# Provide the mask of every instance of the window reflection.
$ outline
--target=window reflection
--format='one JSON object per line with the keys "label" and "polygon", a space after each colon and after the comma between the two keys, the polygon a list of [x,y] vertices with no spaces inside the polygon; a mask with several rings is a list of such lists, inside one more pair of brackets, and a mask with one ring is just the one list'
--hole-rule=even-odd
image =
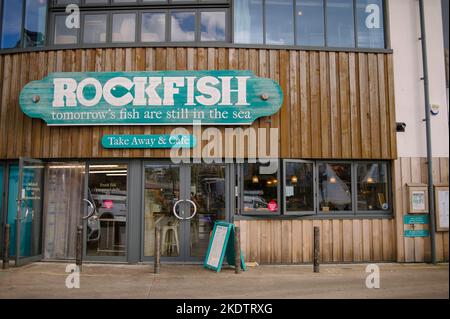
{"label": "window reflection", "polygon": [[135,42],[136,18],[136,14],[113,14],[113,19],[112,42]]}
{"label": "window reflection", "polygon": [[312,163],[303,163],[287,162],[285,166],[285,184],[286,210],[288,212],[299,212],[314,211],[314,172]]}
{"label": "window reflection", "polygon": [[383,0],[356,0],[357,29],[358,47],[371,48],[383,48],[385,44],[384,43],[383,8]]}
{"label": "window reflection", "polygon": [[297,44],[305,46],[324,46],[324,5],[323,0],[296,0],[296,11],[295,13],[297,21]]}
{"label": "window reflection", "polygon": [[283,45],[293,45],[294,43],[293,11],[293,0],[265,0],[266,6],[266,28],[265,26],[266,34],[266,44]]}
{"label": "window reflection", "polygon": [[25,47],[31,47],[40,46],[44,45],[45,39],[46,20],[47,14],[47,0],[41,0],[37,1],[33,0],[27,0],[26,3],[25,21],[24,32],[24,43]]}
{"label": "window reflection", "polygon": [[174,41],[180,42],[195,41],[195,12],[173,12],[171,18],[171,40]]}
{"label": "window reflection", "polygon": [[22,1],[14,0],[4,0],[2,14],[3,14],[2,21],[1,48],[5,49],[8,48],[16,48],[20,47],[21,38],[21,34],[22,14],[23,5]]}
{"label": "window reflection", "polygon": [[375,163],[376,164],[357,164],[357,180],[358,210],[363,211],[385,211],[389,209],[388,200],[387,165]]}
{"label": "window reflection", "polygon": [[351,184],[351,164],[339,163],[331,163],[329,164],[319,164],[318,167],[319,191],[319,198],[320,208],[323,212],[332,211],[352,211]]}
{"label": "window reflection", "polygon": [[330,47],[355,47],[354,29],[353,0],[327,0],[326,15],[327,13],[327,45]]}
{"label": "window reflection", "polygon": [[165,13],[142,13],[141,32],[141,42],[161,42],[165,41]]}
{"label": "window reflection", "polygon": [[211,12],[201,12],[201,41],[225,41],[225,12]]}
{"label": "window reflection", "polygon": [[243,176],[244,180],[244,193],[243,206],[244,212],[255,212],[274,213],[278,213],[279,209],[278,198],[278,190],[279,184],[277,174],[260,174],[260,164],[256,163],[246,163],[244,166],[244,172]]}
{"label": "window reflection", "polygon": [[234,43],[263,44],[263,0],[242,0],[234,2]]}
{"label": "window reflection", "polygon": [[84,20],[84,30],[83,43],[102,43],[106,42],[107,18],[107,16],[103,14],[99,15],[93,15],[85,15]]}

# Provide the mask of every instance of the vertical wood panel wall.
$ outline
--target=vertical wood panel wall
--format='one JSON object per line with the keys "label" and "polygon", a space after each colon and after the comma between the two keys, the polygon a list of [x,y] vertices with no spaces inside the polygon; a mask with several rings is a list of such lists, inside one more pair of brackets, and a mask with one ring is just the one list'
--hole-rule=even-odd
{"label": "vertical wood panel wall", "polygon": [[311,263],[313,259],[313,227],[320,227],[320,260],[325,263],[342,262],[367,262],[396,261],[395,234],[395,221],[391,219],[328,219],[321,220],[295,219],[287,220],[239,220],[234,223],[240,227],[241,237],[241,244],[246,260],[265,264],[281,263],[285,264],[294,263]]}
{"label": "vertical wood panel wall", "polygon": [[[426,158],[412,157],[414,158],[400,158],[395,161],[395,179],[394,183],[396,220],[397,252],[397,261],[402,262],[427,262],[431,260],[431,249],[429,237],[424,237],[406,238],[403,235],[405,229],[412,229],[408,226],[403,224],[403,217],[407,212],[407,203],[408,197],[406,184],[415,183],[420,183],[427,184],[428,182]],[[433,158],[433,178],[434,184],[448,184],[449,180],[449,158]],[[449,231],[446,232],[436,232],[436,256],[438,261],[449,261]],[[429,229],[427,225],[415,225],[415,229]]]}
{"label": "vertical wood panel wall", "polygon": [[173,127],[167,126],[140,126],[48,127],[42,120],[28,118],[19,110],[18,99],[20,90],[29,81],[41,79],[51,72],[174,70],[199,70],[232,69],[251,70],[258,76],[271,78],[279,82],[284,94],[284,102],[281,111],[271,117],[258,119],[251,127],[280,127],[279,142],[280,156],[284,158],[396,159],[396,153],[393,74],[392,54],[378,53],[329,52],[313,51],[221,48],[109,48],[105,49],[81,49],[23,53],[0,55],[0,159],[12,159],[24,156],[39,158],[165,157],[169,156],[169,150],[108,150],[101,147],[101,137],[106,134],[154,134],[169,133]]}

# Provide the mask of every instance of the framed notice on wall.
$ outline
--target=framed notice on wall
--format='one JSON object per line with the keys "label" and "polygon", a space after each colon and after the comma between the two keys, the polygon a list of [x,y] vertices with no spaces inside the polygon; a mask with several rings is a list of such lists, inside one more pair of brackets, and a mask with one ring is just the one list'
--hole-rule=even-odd
{"label": "framed notice on wall", "polygon": [[434,187],[435,193],[435,203],[436,225],[436,231],[449,231],[449,189],[448,185],[444,186],[439,186]]}
{"label": "framed notice on wall", "polygon": [[427,185],[423,184],[407,184],[408,192],[408,213],[412,214],[417,213],[428,213],[428,192]]}

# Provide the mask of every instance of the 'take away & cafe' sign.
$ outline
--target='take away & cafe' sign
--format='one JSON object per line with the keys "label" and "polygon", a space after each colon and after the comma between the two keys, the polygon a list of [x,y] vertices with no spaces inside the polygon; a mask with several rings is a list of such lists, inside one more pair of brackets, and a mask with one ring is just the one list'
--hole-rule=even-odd
{"label": "'take away & cafe' sign", "polygon": [[275,114],[281,107],[283,98],[282,91],[276,82],[267,78],[258,78],[250,71],[220,70],[222,71],[169,71],[147,72],[96,72],[74,73],[52,73],[42,80],[29,82],[20,92],[20,106],[23,112],[30,117],[43,119],[48,125],[190,125],[199,120],[204,125],[249,125],[258,118]]}

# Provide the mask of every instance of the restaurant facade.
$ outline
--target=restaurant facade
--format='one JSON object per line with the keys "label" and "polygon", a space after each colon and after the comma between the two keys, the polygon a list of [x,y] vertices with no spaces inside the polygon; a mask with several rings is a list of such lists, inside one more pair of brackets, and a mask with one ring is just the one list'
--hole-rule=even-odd
{"label": "restaurant facade", "polygon": [[[430,222],[406,222],[408,216],[427,216],[426,198],[417,193],[427,184],[423,139],[423,108],[422,87],[416,56],[420,56],[420,47],[410,39],[416,37],[416,1],[350,0],[160,0],[0,0],[0,193],[1,239],[10,224],[10,257],[20,265],[35,260],[67,261],[75,258],[77,225],[83,225],[83,255],[85,261],[136,263],[153,261],[156,226],[162,229],[162,262],[197,263],[204,260],[214,221],[223,220],[239,225],[244,260],[267,264],[311,263],[313,259],[313,227],[320,228],[320,258],[322,262],[418,262],[430,260]],[[431,64],[432,97],[438,95],[439,112],[433,117],[434,137],[447,142],[434,144],[434,185],[448,190],[448,101],[439,68],[444,69],[444,49]],[[447,222],[436,229],[436,250],[438,261],[448,261],[448,205]],[[426,5],[428,20],[442,14],[439,0]],[[409,26],[397,19],[405,9]],[[432,39],[443,45],[442,22],[439,35]],[[410,205],[413,192],[420,204]],[[428,32],[437,33],[430,21]]]}

